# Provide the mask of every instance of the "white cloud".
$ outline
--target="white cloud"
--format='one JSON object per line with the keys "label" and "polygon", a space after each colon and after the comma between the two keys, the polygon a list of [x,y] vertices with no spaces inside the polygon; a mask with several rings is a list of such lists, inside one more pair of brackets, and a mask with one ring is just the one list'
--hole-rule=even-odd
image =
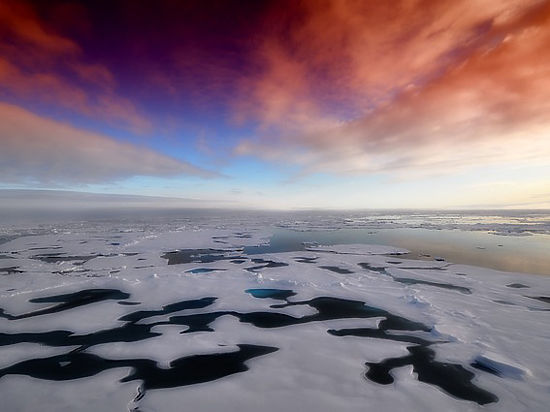
{"label": "white cloud", "polygon": [[109,182],[135,176],[149,176],[166,177],[184,175],[204,177],[212,177],[218,174],[144,147],[117,141],[107,136],[79,129],[67,124],[42,117],[14,105],[0,103],[0,181],[7,183],[50,184],[83,184]]}

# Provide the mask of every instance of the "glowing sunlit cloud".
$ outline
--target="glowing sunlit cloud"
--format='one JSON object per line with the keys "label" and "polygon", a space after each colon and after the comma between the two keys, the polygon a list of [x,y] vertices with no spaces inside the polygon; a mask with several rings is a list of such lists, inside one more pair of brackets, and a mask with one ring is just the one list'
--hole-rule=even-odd
{"label": "glowing sunlit cloud", "polygon": [[[396,174],[455,172],[469,167],[497,163],[548,163],[550,152],[550,75],[550,2],[485,2],[474,10],[469,2],[405,2],[377,4],[352,1],[326,2],[325,7],[314,7],[314,2],[306,2],[303,21],[291,29],[289,36],[269,38],[262,51],[265,55],[263,72],[249,82],[255,107],[249,106],[249,111],[276,132],[263,133],[261,127],[259,140],[243,140],[234,152],[275,161],[293,162],[302,166],[304,172],[369,173],[384,172]],[[338,104],[351,106],[351,116],[339,115]]]}

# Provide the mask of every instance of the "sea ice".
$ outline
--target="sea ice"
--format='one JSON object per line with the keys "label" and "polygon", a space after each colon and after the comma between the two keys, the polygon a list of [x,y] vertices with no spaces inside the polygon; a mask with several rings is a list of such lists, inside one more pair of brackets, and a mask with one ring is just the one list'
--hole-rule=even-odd
{"label": "sea ice", "polygon": [[[12,238],[0,246],[0,268],[18,267],[18,272],[0,272],[0,392],[5,410],[119,410],[168,411],[184,409],[199,411],[295,410],[340,411],[389,410],[484,410],[545,411],[550,400],[547,388],[550,381],[550,335],[547,328],[550,315],[550,277],[506,272],[440,261],[411,259],[403,248],[375,245],[307,245],[307,250],[247,255],[242,247],[264,244],[271,231],[265,221],[248,221],[183,222],[175,229],[166,223],[107,226],[82,223],[68,227],[45,228],[39,233]],[[317,226],[338,228],[338,222],[328,218]],[[289,220],[286,224],[305,229],[307,224]],[[352,220],[347,225],[366,223]]]}

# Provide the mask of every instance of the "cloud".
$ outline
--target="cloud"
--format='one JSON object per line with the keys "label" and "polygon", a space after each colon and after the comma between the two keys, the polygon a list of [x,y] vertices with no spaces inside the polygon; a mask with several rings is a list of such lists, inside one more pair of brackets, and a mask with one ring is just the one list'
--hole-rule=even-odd
{"label": "cloud", "polygon": [[110,213],[117,211],[127,214],[133,210],[144,211],[148,209],[156,211],[160,209],[203,208],[219,208],[235,206],[235,202],[217,199],[208,200],[188,198],[130,195],[51,190],[42,190],[0,189],[0,209],[10,221],[14,215],[29,216],[33,214],[37,216],[49,216],[48,212],[62,212],[65,217],[67,213],[88,210],[104,209]]}
{"label": "cloud", "polygon": [[244,140],[234,149],[237,154],[258,156],[276,162],[292,162],[301,166],[304,173],[325,172],[358,174],[391,173],[404,177],[415,174],[456,172],[470,167],[496,163],[548,164],[550,151],[550,54],[550,1],[488,1],[472,6],[470,1],[433,1],[367,2],[344,0],[323,2],[305,1],[298,11],[298,18],[283,26],[287,34],[275,30],[268,35],[258,53],[259,72],[246,81],[247,98],[236,103],[237,116],[257,119],[259,138]]}
{"label": "cloud", "polygon": [[[93,118],[104,119],[111,123],[116,122],[139,133],[149,130],[151,126],[150,122],[144,117],[140,115],[132,103],[127,99],[120,97],[109,91],[92,95],[85,89],[68,82],[62,77],[53,72],[24,72],[7,60],[0,57],[0,83],[6,91],[10,91],[18,97],[30,101],[38,101],[64,107],[71,110]],[[80,76],[87,78],[95,84],[99,82],[110,84],[112,78],[104,68],[93,66],[75,66]]]}
{"label": "cloud", "polygon": [[40,21],[30,6],[24,2],[18,1],[7,0],[0,3],[0,21],[5,28],[12,32],[15,36],[28,45],[38,48],[46,52],[57,55],[74,54],[80,51],[79,46],[71,40],[58,35],[47,30]]}
{"label": "cloud", "polygon": [[0,31],[0,86],[4,91],[0,97],[14,99],[19,103],[44,103],[61,107],[88,117],[120,126],[139,133],[148,132],[152,127],[151,122],[135,107],[134,103],[116,93],[116,81],[109,68],[100,63],[87,61],[83,49],[71,39],[56,32],[54,28],[41,19],[30,5],[23,1],[5,0],[0,5],[0,23],[3,27]]}
{"label": "cloud", "polygon": [[0,103],[0,181],[7,183],[34,184],[85,184],[115,181],[135,176],[153,176],[166,177],[186,175],[202,177],[213,177],[218,174],[143,147],[117,141],[106,136],[79,129],[67,124],[41,117],[17,106]]}
{"label": "cloud", "polygon": [[112,73],[104,66],[100,64],[85,64],[77,62],[72,65],[72,70],[83,80],[99,87],[105,90],[110,90],[114,89],[116,82]]}

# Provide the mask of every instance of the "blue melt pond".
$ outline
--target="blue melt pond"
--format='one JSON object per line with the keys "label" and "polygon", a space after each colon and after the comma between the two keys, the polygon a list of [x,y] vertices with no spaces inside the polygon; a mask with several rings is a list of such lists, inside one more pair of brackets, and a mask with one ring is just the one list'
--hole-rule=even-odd
{"label": "blue melt pond", "polygon": [[281,300],[285,300],[289,297],[297,294],[291,290],[275,289],[271,289],[268,288],[264,289],[248,289],[244,291],[254,297],[262,299],[265,298],[269,298]]}
{"label": "blue melt pond", "polygon": [[188,273],[194,273],[196,274],[201,273],[205,273],[212,272],[219,269],[201,268],[195,268],[197,269],[192,269],[185,272]]}

